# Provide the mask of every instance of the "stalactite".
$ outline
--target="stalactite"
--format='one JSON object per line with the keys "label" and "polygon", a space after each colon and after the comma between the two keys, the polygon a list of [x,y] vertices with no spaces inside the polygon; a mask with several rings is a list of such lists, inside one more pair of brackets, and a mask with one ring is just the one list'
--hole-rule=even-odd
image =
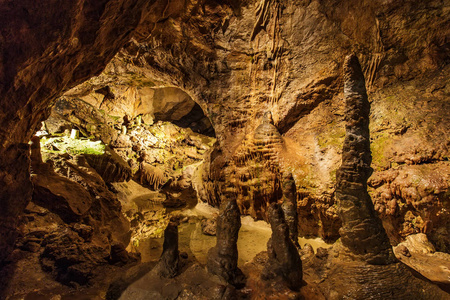
{"label": "stalactite", "polygon": [[137,173],[138,179],[139,182],[144,185],[150,186],[152,189],[157,190],[161,188],[167,181],[167,178],[163,170],[153,166],[146,163],[141,163],[139,172]]}
{"label": "stalactite", "polygon": [[385,56],[384,50],[384,46],[382,41],[379,21],[376,17],[376,22],[375,45],[372,56],[367,64],[364,69],[364,73],[366,80],[367,85],[369,88],[373,86],[376,77],[376,73],[382,61]]}

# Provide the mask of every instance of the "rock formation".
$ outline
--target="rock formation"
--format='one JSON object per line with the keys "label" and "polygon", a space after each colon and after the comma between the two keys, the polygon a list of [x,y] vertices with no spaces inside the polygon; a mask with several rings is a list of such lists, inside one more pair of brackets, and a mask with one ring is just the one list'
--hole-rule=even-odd
{"label": "rock formation", "polygon": [[217,224],[216,235],[217,242],[215,247],[211,248],[208,252],[207,270],[211,273],[220,276],[227,282],[237,287],[242,287],[245,283],[245,278],[242,272],[237,266],[238,258],[237,242],[239,230],[241,226],[240,213],[234,196],[231,192],[227,191],[222,200],[222,203],[220,207],[220,213],[216,221]]}
{"label": "rock formation", "polygon": [[2,53],[0,60],[0,117],[1,121],[0,140],[0,261],[4,260],[12,249],[16,235],[17,216],[23,211],[31,198],[32,186],[29,176],[29,148],[27,144],[40,124],[48,114],[48,109],[54,99],[64,91],[100,72],[115,54],[129,39],[140,20],[139,14],[151,5],[147,2],[138,0],[128,1],[76,1],[64,4],[53,2],[44,6],[29,2],[13,3],[2,3],[0,9],[3,18],[0,23]]}
{"label": "rock formation", "polygon": [[255,147],[254,152],[260,155],[264,159],[269,161],[270,165],[276,168],[277,160],[277,154],[280,150],[276,148],[278,148],[282,145],[283,141],[280,134],[274,124],[271,112],[266,112],[263,116],[261,123],[256,129],[253,138]]}
{"label": "rock formation", "polygon": [[338,202],[338,211],[343,225],[340,230],[341,240],[336,243],[328,250],[319,248],[314,258],[309,260],[309,267],[314,270],[317,281],[326,298],[342,297],[353,299],[363,299],[367,298],[382,299],[390,298],[401,299],[446,299],[448,294],[429,282],[416,277],[412,274],[411,270],[401,263],[395,258],[386,233],[375,211],[367,191],[367,178],[372,174],[371,162],[369,128],[369,115],[370,107],[367,97],[364,78],[358,59],[355,55],[350,55],[345,58],[344,65],[344,95],[346,107],[346,135],[344,143],[341,167],[337,171],[336,197]]}
{"label": "rock formation", "polygon": [[[33,165],[35,168],[39,168],[39,167],[42,163],[41,146],[40,142],[40,138],[37,136],[33,136],[30,142],[30,153],[31,167],[33,170]],[[31,171],[32,174],[32,170]]]}
{"label": "rock formation", "polygon": [[[344,137],[341,70],[343,54],[358,50],[371,99],[371,124],[374,177],[369,181],[371,195],[387,229],[389,238],[396,243],[413,233],[424,232],[439,251],[450,251],[449,200],[450,172],[448,138],[450,120],[448,31],[450,16],[446,1],[323,0],[319,1],[152,0],[50,1],[44,5],[29,0],[19,1],[3,1],[0,5],[0,190],[0,262],[4,262],[13,248],[19,218],[33,195],[33,186],[30,177],[30,139],[49,114],[51,104],[66,91],[100,73],[108,65],[103,74],[90,80],[101,101],[119,97],[113,88],[104,88],[99,81],[106,80],[106,86],[117,78],[130,83],[130,94],[149,85],[157,84],[181,89],[197,103],[214,127],[218,141],[202,176],[205,180],[202,196],[217,207],[221,201],[218,187],[240,177],[250,187],[258,186],[259,177],[244,169],[236,171],[232,160],[251,143],[264,111],[271,111],[274,124],[283,138],[285,149],[274,153],[280,158],[282,174],[289,168],[296,179],[301,233],[336,240],[340,224],[333,196]],[[344,221],[343,242],[353,255],[377,263],[388,262],[386,235],[369,231],[370,238],[358,246],[350,240],[353,233],[360,239],[364,233],[352,231],[348,222],[361,217],[361,228],[375,215],[365,195],[362,209],[350,217],[354,210],[340,211]],[[238,191],[238,205],[242,212],[261,219],[269,202],[280,197],[276,193],[277,177],[267,171],[259,182],[269,182],[267,190],[247,188]],[[110,219],[119,220],[120,206],[110,196],[92,202],[103,229],[111,226]],[[375,294],[390,297],[390,289],[398,284],[387,274],[385,282],[376,271],[391,265],[365,266],[366,274],[355,276],[352,287],[360,287],[358,280],[379,281],[385,283],[387,293]],[[93,170],[73,164],[70,180],[80,180],[80,174],[88,175]],[[373,289],[361,290],[360,298],[372,297]],[[339,182],[341,197],[348,188]],[[380,221],[369,221],[376,228],[381,229]],[[97,188],[86,184],[90,195]],[[365,181],[345,179],[363,186]],[[337,177],[341,179],[349,174],[343,170]],[[372,253],[360,254],[363,248],[371,249]],[[246,191],[256,191],[256,195],[247,196]],[[378,246],[370,247],[375,241],[382,241]],[[84,124],[92,130],[95,124]],[[247,199],[256,199],[257,206]]]}
{"label": "rock formation", "polygon": [[[67,285],[86,285],[97,274],[102,266],[128,263],[132,259],[124,248],[130,241],[130,225],[122,214],[120,203],[115,196],[108,189],[102,178],[87,162],[84,156],[80,155],[76,156],[71,160],[67,159],[68,155],[60,157],[56,154],[44,163],[41,156],[38,137],[33,137],[31,146],[32,170],[31,180],[34,186],[31,203],[27,207],[26,217],[21,220],[20,240],[18,242],[21,248],[34,252],[39,253],[39,261],[43,270],[52,274],[56,280]],[[58,164],[58,173],[53,170],[53,164]]]}
{"label": "rock formation", "polygon": [[163,170],[160,169],[144,162],[142,162],[139,167],[139,171],[136,175],[136,181],[145,186],[149,186],[151,189],[156,190],[160,189],[167,181],[168,179],[165,175]]}
{"label": "rock formation", "polygon": [[248,214],[257,219],[267,219],[267,210],[270,203],[276,201],[281,197],[280,190],[280,173],[279,154],[283,147],[283,140],[273,121],[271,112],[265,112],[261,120],[252,137],[246,137],[246,139],[235,152],[232,158],[232,170],[228,176],[238,191],[238,203],[240,210],[243,214]]}
{"label": "rock formation", "polygon": [[338,204],[338,212],[343,224],[340,232],[342,244],[354,255],[372,264],[388,264],[394,262],[395,260],[389,240],[380,220],[376,214],[370,197],[367,191],[367,180],[372,173],[371,163],[372,159],[370,149],[369,118],[370,106],[367,96],[364,77],[358,58],[354,55],[346,56],[344,64],[344,94],[346,109],[346,135],[342,152],[342,164],[336,173],[336,197]]}
{"label": "rock formation", "polygon": [[283,195],[281,207],[283,214],[284,219],[289,231],[289,236],[292,241],[297,248],[301,248],[298,241],[298,225],[297,200],[297,195],[296,191],[295,182],[291,173],[283,174],[282,183],[282,187]]}
{"label": "rock formation", "polygon": [[129,181],[132,176],[132,171],[129,165],[119,156],[111,149],[107,147],[105,153],[102,155],[85,155],[86,159],[90,166],[92,166],[103,179],[106,183],[116,182]]}
{"label": "rock formation", "polygon": [[[0,226],[2,249],[10,248],[14,235],[15,220],[31,197],[31,184],[27,171],[29,165],[27,144],[40,122],[46,118],[50,106],[57,96],[92,76],[97,75],[126,42],[125,47],[113,60],[103,75],[112,78],[129,78],[135,91],[139,83],[160,82],[181,88],[198,104],[213,124],[219,141],[222,158],[214,157],[218,161],[229,161],[246,134],[251,133],[256,126],[261,111],[272,111],[275,123],[284,137],[293,140],[292,147],[304,158],[311,158],[311,165],[297,160],[293,176],[303,179],[296,184],[306,187],[298,192],[308,196],[298,203],[304,208],[302,228],[306,233],[336,238],[337,216],[333,208],[334,172],[339,164],[339,150],[343,135],[339,96],[342,79],[340,72],[340,56],[354,49],[360,51],[364,70],[373,99],[374,165],[378,171],[392,169],[395,164],[405,164],[401,169],[408,169],[415,164],[441,164],[441,174],[448,173],[448,147],[442,138],[448,130],[448,74],[447,31],[432,28],[448,28],[449,16],[443,1],[369,1],[365,2],[309,1],[267,5],[268,1],[224,2],[205,0],[202,5],[192,1],[131,1],[109,0],[101,3],[78,1],[62,5],[53,2],[44,8],[29,2],[2,5],[1,41],[3,49],[0,68],[1,128],[1,210],[4,214]],[[431,201],[429,205],[439,217],[429,218],[416,206],[407,208],[414,216],[428,222],[427,233],[440,248],[448,247],[448,235],[440,224],[449,218],[440,201]],[[407,193],[399,199],[378,192],[374,200],[384,204],[377,207],[382,211],[386,201],[407,202],[409,197]],[[394,228],[407,224],[414,231],[420,230],[411,221],[389,216],[387,220]],[[420,184],[425,197],[448,198],[445,192],[431,193]],[[111,91],[98,86],[101,99],[111,97]],[[221,201],[216,196],[209,198],[213,204]],[[210,194],[217,187],[209,184]],[[415,107],[425,107],[426,113]],[[302,178],[301,173],[313,174]]]}
{"label": "rock formation", "polygon": [[286,221],[284,218],[282,209],[277,203],[272,203],[268,211],[270,223],[272,230],[272,235],[267,245],[269,258],[267,264],[262,273],[262,278],[266,280],[272,280],[279,276],[285,281],[289,288],[296,291],[300,289],[302,282],[302,263],[298,251],[291,238],[289,229]]}
{"label": "rock formation", "polygon": [[178,221],[174,219],[171,219],[164,232],[164,237],[163,252],[161,256],[158,264],[156,268],[158,268],[158,274],[166,278],[171,278],[177,276],[179,272],[180,268],[180,261],[178,246]]}
{"label": "rock formation", "polygon": [[450,266],[450,254],[441,252],[436,252],[434,247],[423,233],[408,235],[405,241],[394,247],[394,252],[397,258],[402,262],[418,272],[423,276],[442,287],[445,291],[450,291],[450,270],[448,266]]}

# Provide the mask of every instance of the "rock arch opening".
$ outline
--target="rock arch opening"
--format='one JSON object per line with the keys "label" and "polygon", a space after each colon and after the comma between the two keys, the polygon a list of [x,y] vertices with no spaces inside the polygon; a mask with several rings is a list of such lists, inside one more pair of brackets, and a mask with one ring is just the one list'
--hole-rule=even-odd
{"label": "rock arch opening", "polygon": [[[411,263],[435,262],[425,276],[448,287],[448,270],[439,267],[447,259],[437,260],[427,236],[438,251],[449,252],[449,213],[448,114],[448,31],[441,30],[450,20],[443,1],[415,1],[414,5],[403,5],[402,1],[365,1],[352,5],[337,1],[306,1],[252,0],[248,1],[76,0],[69,3],[49,1],[45,6],[26,1],[1,3],[0,40],[0,266],[16,268],[16,286],[26,277],[42,284],[38,278],[19,275],[43,267],[65,285],[84,285],[95,276],[94,266],[101,266],[103,275],[135,258],[124,248],[130,239],[130,226],[142,233],[153,225],[142,225],[157,201],[176,206],[180,197],[189,198],[197,190],[189,183],[190,165],[183,157],[195,161],[199,151],[194,134],[208,129],[203,122],[205,114],[213,122],[220,146],[213,150],[207,163],[209,169],[202,174],[209,192],[203,195],[211,204],[218,205],[230,179],[230,161],[235,159],[242,196],[236,203],[241,209],[262,219],[274,198],[252,192],[261,184],[260,168],[247,169],[245,165],[258,163],[247,145],[263,111],[273,111],[275,123],[288,151],[297,154],[284,160],[296,181],[300,234],[308,233],[338,239],[340,204],[333,201],[339,174],[336,170],[340,161],[345,119],[342,107],[343,57],[357,49],[371,100],[370,126],[374,173],[367,183],[374,207],[369,209],[371,217],[382,218],[387,234],[381,248],[385,249],[406,239],[408,243],[393,250],[396,256]],[[389,297],[400,288],[415,299],[447,298],[440,293],[429,294],[430,283],[417,278],[418,285],[405,286],[405,268],[399,263],[384,265],[367,265],[363,260],[340,256],[338,241],[331,251],[303,252],[310,262],[303,264],[308,285],[299,291],[330,298],[355,296],[353,298]],[[72,109],[70,103],[62,108],[88,114],[89,121],[71,120],[70,134],[50,137],[28,144],[36,128],[46,117],[50,103],[66,92],[66,99],[77,99],[97,110]],[[147,107],[138,93],[164,98],[175,85],[184,89],[199,105],[172,104]],[[179,281],[193,287],[210,280],[209,274],[193,267],[171,282],[158,281],[154,289],[166,298],[174,297],[157,288]],[[362,238],[367,247],[343,237],[344,248],[370,253],[373,245]],[[218,284],[215,297],[234,297],[235,288]],[[139,143],[142,135],[160,145],[147,152]],[[115,183],[132,177],[148,188],[130,187]],[[178,147],[185,149],[166,160],[165,150]],[[425,256],[410,252],[418,243],[429,252]],[[343,235],[351,236],[354,226],[352,220],[344,225]],[[262,291],[250,282],[250,290],[277,295],[272,289]],[[80,86],[76,85],[101,72],[108,63],[105,72]],[[135,200],[127,204],[118,195],[130,196]],[[188,291],[177,290],[179,297],[189,298]],[[28,298],[51,298],[31,292]],[[192,113],[180,117],[178,107]],[[379,223],[366,232],[383,230]],[[16,227],[25,232],[16,240]],[[165,221],[161,216],[154,214],[154,222]],[[62,287],[53,285],[52,297]],[[151,75],[163,80],[169,87],[154,80]],[[165,195],[148,202],[150,195]],[[172,247],[168,252],[177,254],[178,249]],[[204,115],[195,113],[201,105]],[[265,205],[252,205],[255,199]],[[30,258],[28,266],[22,256]],[[265,145],[266,135],[259,138]],[[0,282],[0,295],[5,290]],[[119,106],[122,113],[112,111]],[[30,147],[32,161],[30,179]]]}

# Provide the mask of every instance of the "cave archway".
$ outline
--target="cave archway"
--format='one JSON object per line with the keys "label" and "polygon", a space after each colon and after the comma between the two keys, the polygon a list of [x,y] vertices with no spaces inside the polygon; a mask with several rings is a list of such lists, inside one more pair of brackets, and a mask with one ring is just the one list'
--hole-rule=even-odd
{"label": "cave archway", "polygon": [[[109,93],[103,95],[96,89],[89,95],[81,97],[65,96],[57,100],[48,118],[31,141],[31,180],[34,186],[31,201],[26,208],[26,217],[20,220],[20,233],[16,247],[22,251],[30,251],[39,255],[32,256],[31,261],[42,265],[56,276],[57,281],[67,284],[87,284],[91,278],[96,276],[93,270],[101,269],[106,263],[111,265],[130,262],[140,252],[139,243],[161,235],[170,217],[166,210],[173,210],[182,207],[193,208],[198,202],[197,192],[204,161],[211,152],[216,139],[201,133],[214,133],[210,122],[187,94],[176,88],[155,90],[141,89],[138,97],[123,99],[123,95],[115,94],[108,87]],[[84,101],[99,95],[105,96],[97,103]]]}
{"label": "cave archway", "polygon": [[[448,249],[448,210],[440,204],[448,199],[448,180],[439,174],[448,174],[448,146],[443,138],[448,130],[448,40],[445,31],[428,29],[441,27],[449,22],[442,3],[416,1],[418,5],[404,5],[398,2],[380,4],[375,1],[354,5],[332,1],[290,3],[286,5],[267,5],[270,1],[244,1],[242,6],[235,1],[166,1],[81,0],[68,3],[53,1],[40,5],[30,1],[1,3],[0,38],[0,121],[0,261],[4,261],[11,251],[15,241],[17,220],[30,200],[32,192],[29,170],[30,163],[28,142],[40,124],[47,116],[52,102],[66,91],[100,72],[119,50],[124,49],[118,56],[130,63],[130,68],[141,67],[174,86],[179,86],[192,95],[214,123],[224,152],[231,155],[257,120],[251,120],[263,109],[274,108],[277,122],[287,115],[286,135],[295,138],[297,144],[312,143],[310,154],[322,161],[325,148],[336,148],[336,137],[323,129],[342,126],[342,119],[329,123],[336,116],[341,116],[339,94],[342,88],[341,63],[344,54],[357,48],[373,95],[376,152],[373,160],[381,170],[402,169],[400,175],[419,174],[430,165],[445,185],[430,194],[424,183],[402,182],[399,189],[407,192],[398,204],[392,195],[399,193],[383,193],[392,183],[390,178],[379,190],[380,179],[371,183],[377,191],[378,207],[388,220],[409,198],[410,187],[427,193],[427,213],[420,216],[412,215],[406,223],[413,230],[433,231],[435,241],[440,241],[440,249]],[[333,174],[324,163],[325,184],[332,190]],[[216,160],[216,171],[226,165],[229,157]],[[334,217],[334,208],[326,203],[321,210]],[[112,91],[98,87],[98,94],[110,98]],[[413,210],[422,209],[422,195],[413,204]],[[442,228],[431,228],[430,224],[443,224]],[[347,10],[356,18],[347,19]],[[431,216],[440,218],[418,222]],[[388,139],[392,150],[385,148]],[[314,119],[318,121],[313,127],[309,126]],[[407,144],[409,148],[405,151],[401,144]],[[416,110],[423,105],[427,110]]]}

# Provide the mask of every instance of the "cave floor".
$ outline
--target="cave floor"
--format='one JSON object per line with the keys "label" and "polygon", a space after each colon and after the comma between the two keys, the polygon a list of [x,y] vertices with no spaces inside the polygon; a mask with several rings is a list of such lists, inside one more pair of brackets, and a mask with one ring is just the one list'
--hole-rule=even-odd
{"label": "cave floor", "polygon": [[[163,237],[149,237],[140,240],[138,247],[129,247],[130,252],[140,252],[140,262],[126,265],[122,267],[108,265],[100,266],[96,276],[89,286],[66,286],[54,280],[50,275],[41,269],[39,259],[39,253],[32,253],[19,250],[15,251],[14,263],[2,270],[4,277],[9,277],[6,299],[15,300],[21,299],[25,300],[56,299],[66,300],[83,299],[118,299],[122,291],[127,291],[120,299],[141,299],[135,294],[147,295],[145,299],[160,299],[156,296],[148,298],[151,293],[155,294],[158,289],[169,284],[173,284],[172,290],[176,285],[179,292],[182,286],[187,286],[194,276],[198,280],[204,279],[205,285],[202,289],[206,291],[207,286],[222,286],[220,281],[217,277],[211,281],[205,267],[208,250],[214,246],[216,242],[215,236],[209,236],[202,233],[201,220],[213,217],[219,211],[205,204],[199,204],[193,208],[172,210],[165,214],[171,214],[175,213],[181,217],[182,221],[178,228],[179,236],[179,251],[187,254],[185,265],[178,279],[172,280],[156,280],[156,275],[151,270],[156,264],[162,252]],[[238,244],[239,255],[238,266],[247,272],[256,272],[254,267],[247,266],[258,254],[267,250],[266,244],[271,234],[270,226],[265,221],[255,221],[247,215],[242,220]],[[309,242],[315,250],[319,247],[331,247],[320,239],[301,239],[300,243],[302,246]],[[135,286],[146,286],[145,290],[138,293],[134,290],[134,294],[129,292]],[[176,295],[166,295],[161,292],[169,300]],[[158,205],[153,205],[152,209],[159,209]],[[142,202],[142,197],[138,196],[137,200]],[[150,279],[152,284],[144,283]],[[201,297],[208,295],[205,291]],[[195,286],[199,285],[191,282]]]}

